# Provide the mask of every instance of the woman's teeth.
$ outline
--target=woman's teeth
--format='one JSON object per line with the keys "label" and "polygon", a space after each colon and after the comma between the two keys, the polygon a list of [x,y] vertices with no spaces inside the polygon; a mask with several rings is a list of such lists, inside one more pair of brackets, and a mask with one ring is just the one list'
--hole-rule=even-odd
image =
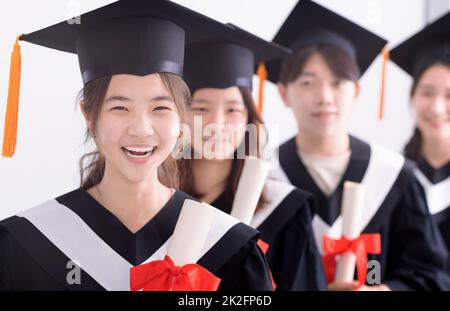
{"label": "woman's teeth", "polygon": [[126,154],[128,156],[134,158],[143,158],[148,156],[152,154],[155,147],[122,147],[122,149]]}

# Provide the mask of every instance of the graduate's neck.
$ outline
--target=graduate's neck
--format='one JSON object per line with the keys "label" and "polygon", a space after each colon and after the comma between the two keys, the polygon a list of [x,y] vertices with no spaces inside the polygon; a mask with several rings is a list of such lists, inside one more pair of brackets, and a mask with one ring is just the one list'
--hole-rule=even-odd
{"label": "graduate's neck", "polygon": [[334,156],[341,154],[350,149],[350,141],[349,134],[345,131],[339,131],[332,135],[314,135],[307,133],[303,131],[298,131],[296,138],[296,142],[297,148],[304,152],[309,154],[314,155],[325,157],[329,157]]}
{"label": "graduate's neck", "polygon": [[233,159],[217,160],[211,160],[201,159],[199,160],[193,160],[192,167],[196,192],[199,193],[204,194],[200,199],[206,203],[210,203],[216,199],[225,189],[229,177],[231,173],[232,163]]}
{"label": "graduate's neck", "polygon": [[441,167],[450,161],[450,139],[446,139],[446,140],[433,137],[424,137],[422,147],[422,153],[429,164],[433,167],[437,169]]}
{"label": "graduate's neck", "polygon": [[89,190],[89,193],[93,195],[100,203],[120,220],[131,232],[135,233],[153,218],[169,200],[174,192],[160,183],[157,177],[157,171],[144,181],[137,183],[118,177],[116,173],[112,170],[108,170],[108,166],[106,166],[105,173],[101,182]]}

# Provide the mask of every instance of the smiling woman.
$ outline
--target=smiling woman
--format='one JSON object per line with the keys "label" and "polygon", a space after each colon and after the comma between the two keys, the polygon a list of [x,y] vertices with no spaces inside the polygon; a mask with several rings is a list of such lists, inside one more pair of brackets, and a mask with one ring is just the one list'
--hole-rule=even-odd
{"label": "smiling woman", "polygon": [[[97,149],[86,164],[81,167],[82,179],[81,187],[0,222],[0,290],[170,290],[174,288],[205,290],[272,290],[269,271],[264,257],[257,245],[258,231],[211,207],[197,202],[183,192],[176,190],[178,176],[171,154],[179,136],[180,126],[189,98],[189,92],[182,78],[185,39],[195,40],[206,35],[203,28],[213,33],[223,31],[226,26],[202,15],[166,0],[119,1],[82,15],[83,24],[60,23],[20,37],[20,39],[55,49],[77,54],[84,85],[80,98],[80,107],[87,124],[86,139],[94,138]],[[182,233],[187,228],[192,228],[192,237]],[[11,118],[7,118],[11,130],[16,126]],[[9,112],[17,112],[16,105],[9,105]]]}
{"label": "smiling woman", "polygon": [[[105,77],[92,81],[85,85],[79,96],[81,104],[80,106],[89,124],[86,130],[85,142],[93,137],[99,143],[96,131],[102,112],[106,109],[107,114],[126,115],[130,118],[130,114],[137,113],[137,109],[132,110],[133,105],[140,105],[118,91],[117,86],[121,87],[125,92],[130,93],[132,89],[136,89],[138,77],[128,76],[117,76],[113,78]],[[146,91],[156,79],[157,84],[162,84],[162,90],[168,94],[154,98],[148,97],[149,101],[143,103],[144,108],[152,110],[153,118],[170,117],[178,117],[179,120],[171,120],[174,122],[164,122],[171,130],[184,120],[186,111],[186,103],[190,101],[190,93],[183,80],[178,76],[167,73],[160,73],[141,81]],[[83,156],[80,161],[80,167],[81,185],[84,189],[88,189],[100,183],[105,171],[105,157],[97,150]],[[144,142],[136,142],[119,147],[135,163],[145,163],[158,146],[154,141],[146,146]],[[164,185],[174,188],[178,188],[179,182],[177,163],[172,157],[167,157],[158,168],[158,177]],[[151,119],[143,122],[151,123]],[[122,94],[121,96],[108,94]],[[151,150],[144,149],[151,148]]]}
{"label": "smiling woman", "polygon": [[[210,203],[222,211],[239,217],[261,231],[262,247],[267,257],[276,289],[281,291],[296,290],[322,290],[326,288],[321,262],[312,234],[310,213],[312,202],[309,194],[286,184],[268,180],[264,174],[264,164],[254,167],[253,176],[249,178],[247,164],[254,160],[258,163],[265,163],[260,158],[264,158],[266,145],[266,134],[262,119],[256,108],[251,92],[255,64],[288,54],[286,50],[277,45],[263,40],[243,30],[237,28],[219,36],[198,42],[186,48],[185,77],[193,97],[189,112],[188,122],[194,134],[189,150],[196,154],[196,158],[182,161],[181,167],[185,173],[182,178],[181,189],[195,197]],[[243,192],[247,197],[254,197],[255,201],[242,203]],[[243,213],[233,213],[232,208],[237,204]],[[201,129],[197,130],[196,118],[200,121]],[[257,71],[264,72],[262,64]]]}
{"label": "smiling woman", "polygon": [[[438,225],[446,246],[450,250],[450,182],[450,40],[450,12],[443,16],[410,37],[392,50],[392,60],[414,78],[410,93],[412,108],[416,117],[416,128],[412,137],[405,147],[404,152],[406,156],[417,163],[416,175],[425,192],[429,210]],[[450,257],[447,262],[447,271],[450,271]]]}

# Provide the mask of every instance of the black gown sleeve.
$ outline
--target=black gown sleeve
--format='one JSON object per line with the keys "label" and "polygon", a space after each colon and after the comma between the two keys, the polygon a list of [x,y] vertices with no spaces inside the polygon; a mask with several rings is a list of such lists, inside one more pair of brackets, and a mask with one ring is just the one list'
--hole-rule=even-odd
{"label": "black gown sleeve", "polygon": [[9,265],[8,262],[7,254],[11,252],[12,250],[10,243],[8,243],[7,233],[5,229],[1,225],[0,221],[0,291],[8,290],[12,290],[11,274],[8,268]]}
{"label": "black gown sleeve", "polygon": [[33,258],[23,246],[17,241],[13,235],[9,233],[7,226],[2,226],[9,221],[15,221],[11,218],[0,222],[0,290],[65,290],[64,286],[47,273]]}
{"label": "black gown sleeve", "polygon": [[[450,206],[444,210],[436,214],[432,215],[432,217],[435,221],[438,226],[440,232],[448,251],[450,251]],[[449,256],[446,267],[446,271],[450,274],[450,256]]]}
{"label": "black gown sleeve", "polygon": [[254,291],[273,291],[268,265],[267,260],[257,244],[257,238],[251,239],[243,246],[218,270],[217,275],[221,280],[218,290],[221,291],[239,290]]}
{"label": "black gown sleeve", "polygon": [[391,220],[387,262],[385,279],[384,283],[389,286],[392,290],[450,290],[450,277],[445,270],[448,254],[444,243],[439,233],[436,223],[433,221],[426,204],[424,194],[417,181],[413,181],[404,193],[392,215]]}
{"label": "black gown sleeve", "polygon": [[307,199],[302,205],[296,214],[286,223],[273,240],[267,253],[267,258],[275,281],[277,285],[276,291],[310,291],[327,290],[327,283],[321,258],[315,242],[312,225],[311,204]]}

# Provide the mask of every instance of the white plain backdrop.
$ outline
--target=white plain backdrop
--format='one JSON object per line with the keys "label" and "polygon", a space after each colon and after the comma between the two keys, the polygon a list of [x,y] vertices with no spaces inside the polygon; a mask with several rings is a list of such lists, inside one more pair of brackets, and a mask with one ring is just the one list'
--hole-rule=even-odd
{"label": "white plain backdrop", "polygon": [[[0,158],[0,220],[51,198],[58,196],[79,186],[78,160],[89,148],[82,144],[85,126],[80,110],[76,108],[75,98],[82,85],[77,58],[73,55],[22,42],[22,78],[20,98],[18,142],[15,158]],[[412,112],[409,107],[409,90],[412,80],[395,65],[389,64],[387,69],[386,116],[382,122],[377,119],[381,62],[380,56],[362,78],[362,93],[349,128],[351,132],[364,139],[377,142],[399,152],[411,133],[413,124]],[[0,2],[0,136],[3,139],[3,124],[6,107],[10,56],[16,34],[31,32],[115,1],[107,0],[16,0]],[[392,47],[423,27],[428,19],[432,19],[449,9],[448,0],[315,0],[320,4],[337,12],[389,40],[388,46]],[[267,40],[271,39],[298,0],[176,0],[176,2],[223,22],[231,22]],[[295,134],[296,126],[290,111],[283,106],[275,86],[266,82],[264,120],[270,125],[275,124],[279,126],[280,142]],[[253,85],[258,86],[256,78]]]}

